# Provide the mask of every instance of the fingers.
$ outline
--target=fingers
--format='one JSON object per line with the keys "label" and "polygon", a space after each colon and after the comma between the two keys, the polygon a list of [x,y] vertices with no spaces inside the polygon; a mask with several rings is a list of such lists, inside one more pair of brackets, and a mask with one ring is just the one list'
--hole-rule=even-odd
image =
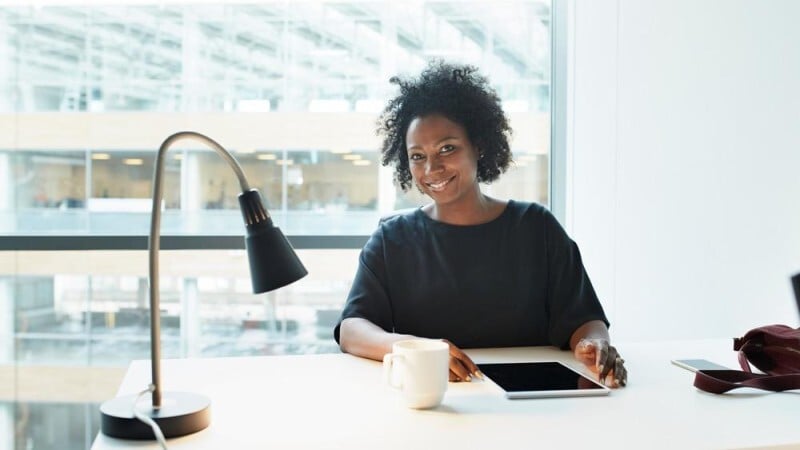
{"label": "fingers", "polygon": [[461,366],[455,366],[451,363],[449,374],[449,381],[454,382],[459,382],[464,381],[468,382],[472,381],[472,376]]}
{"label": "fingers", "polygon": [[610,385],[613,387],[619,387],[627,385],[627,370],[624,365],[624,360],[619,354],[616,348],[610,345],[607,339],[582,339],[576,346],[574,353],[577,360],[584,364],[593,372],[598,373],[598,378],[601,383]]}
{"label": "fingers", "polygon": [[604,339],[585,338],[580,340],[575,349],[574,353],[576,358],[593,372],[607,376],[610,371],[614,367],[607,367],[607,362],[609,359],[610,346],[608,341]]}
{"label": "fingers", "polygon": [[450,381],[471,381],[473,377],[483,378],[482,374],[475,363],[459,348],[447,340],[443,339],[450,347],[450,362],[449,366],[450,370]]}
{"label": "fingers", "polygon": [[623,387],[627,385],[627,370],[624,364],[625,360],[619,355],[614,347],[610,347],[610,353],[613,352],[614,356],[613,362],[609,361],[606,365],[614,368],[604,375],[602,373],[600,380],[604,382],[609,376],[611,379],[610,386],[614,388]]}
{"label": "fingers", "polygon": [[622,386],[622,387],[626,386],[627,382],[627,370],[624,365],[624,359],[618,356],[615,362],[614,377],[615,382],[618,386]]}
{"label": "fingers", "polygon": [[463,362],[456,358],[451,355],[450,362],[450,381],[471,381],[471,377],[469,369],[465,366]]}
{"label": "fingers", "polygon": [[600,380],[605,380],[611,371],[615,368],[615,364],[617,356],[617,350],[612,346],[608,345],[608,341],[600,341],[602,342],[600,351],[598,353],[598,367]]}
{"label": "fingers", "polygon": [[587,339],[582,339],[576,346],[574,353],[575,358],[594,372],[598,372],[596,359],[596,353],[594,344]]}

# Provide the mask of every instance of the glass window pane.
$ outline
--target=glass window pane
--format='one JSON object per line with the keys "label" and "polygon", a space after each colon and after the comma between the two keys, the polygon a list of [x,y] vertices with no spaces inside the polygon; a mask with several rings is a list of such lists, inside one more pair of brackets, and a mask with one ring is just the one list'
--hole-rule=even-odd
{"label": "glass window pane", "polygon": [[[512,119],[514,155],[534,154],[545,160],[535,165],[524,159],[488,190],[495,195],[547,203],[550,90],[550,1],[508,0],[500,9],[490,1],[384,2],[311,2],[227,4],[80,5],[3,8],[0,20],[0,89],[10,93],[0,97],[0,129],[10,131],[0,148],[12,162],[0,167],[14,201],[0,200],[0,211],[23,218],[0,223],[5,232],[45,231],[39,209],[65,207],[47,216],[55,229],[81,233],[146,233],[146,200],[149,196],[155,150],[169,134],[185,128],[207,133],[234,152],[254,186],[260,189],[275,219],[289,234],[367,233],[381,214],[426,203],[417,195],[396,192],[390,172],[380,170],[374,123],[387,99],[395,93],[390,76],[416,73],[435,57],[478,65],[490,79]],[[192,143],[167,155],[165,195],[165,229],[172,233],[241,233],[237,205],[238,183],[225,163],[214,153]],[[364,162],[344,164],[338,151],[362,156]],[[335,215],[329,228],[319,214]],[[4,110],[25,114],[2,116]]]}
{"label": "glass window pane", "polygon": [[[387,99],[396,94],[390,76],[418,73],[432,57],[478,65],[497,91],[514,127],[514,164],[500,180],[484,188],[492,196],[548,203],[550,127],[550,0],[508,0],[499,7],[493,0],[396,2],[356,1],[145,3],[94,2],[0,8],[0,233],[11,235],[146,235],[149,231],[153,173],[157,148],[167,136],[184,129],[208,134],[233,153],[253,187],[259,190],[276,224],[288,235],[370,235],[381,216],[394,210],[419,206],[430,200],[413,190],[403,193],[393,183],[392,169],[381,166],[375,123]],[[101,370],[123,370],[129,360],[149,358],[146,252],[0,252],[0,305],[0,321],[0,370],[45,366],[78,366],[106,380],[120,376],[97,375]],[[198,251],[163,251],[161,257],[162,356],[167,357],[257,355],[339,351],[331,334],[354,274],[359,250],[303,250],[299,252],[311,275],[271,294],[251,295],[244,251]],[[182,140],[165,157],[162,234],[241,235],[245,231],[238,208],[239,180],[218,154],[196,142]],[[88,446],[97,430],[96,418],[78,421],[79,410],[32,411],[27,433],[40,433],[51,416],[71,431],[51,435],[73,447]],[[63,399],[96,412],[97,398],[72,388],[76,398]],[[20,406],[31,401],[32,389],[17,393]],[[12,429],[17,426],[20,409],[10,412]],[[35,441],[35,447],[48,448],[49,442]]]}

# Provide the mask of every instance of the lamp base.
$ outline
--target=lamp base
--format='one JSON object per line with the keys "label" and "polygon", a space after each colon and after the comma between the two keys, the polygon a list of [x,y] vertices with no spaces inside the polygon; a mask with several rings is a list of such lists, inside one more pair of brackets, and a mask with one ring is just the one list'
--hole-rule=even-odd
{"label": "lamp base", "polygon": [[[144,414],[150,417],[159,425],[165,438],[178,437],[190,434],[205,429],[210,423],[210,399],[202,395],[184,392],[164,392],[162,396],[162,406],[157,410],[153,409],[150,401],[140,403],[139,410]],[[146,440],[154,440],[155,436],[151,427],[137,419],[133,414],[133,406],[138,395],[130,395],[109,400],[103,403],[100,408],[101,414],[101,432],[107,436],[123,439]],[[149,395],[144,398],[150,399]]]}

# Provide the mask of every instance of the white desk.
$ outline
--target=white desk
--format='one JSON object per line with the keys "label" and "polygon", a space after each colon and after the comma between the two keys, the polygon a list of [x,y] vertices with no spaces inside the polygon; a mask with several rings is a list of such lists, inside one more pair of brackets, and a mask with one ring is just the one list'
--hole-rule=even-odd
{"label": "white desk", "polygon": [[[800,392],[775,393],[745,392],[717,396],[696,390],[692,385],[694,374],[669,364],[673,358],[704,358],[737,368],[730,340],[620,345],[630,374],[629,387],[613,391],[609,397],[524,400],[506,400],[492,382],[451,383],[442,405],[434,410],[410,410],[401,405],[397,392],[383,385],[381,364],[344,354],[179,360],[164,360],[162,367],[164,389],[203,393],[212,399],[211,427],[196,434],[167,441],[170,449],[425,449],[486,450],[567,448],[600,449],[708,449],[753,447],[800,448]],[[559,360],[577,368],[570,353],[548,348],[516,348],[468,351],[476,362],[543,360]],[[120,388],[119,395],[137,393],[149,383],[149,361],[133,361]],[[92,449],[158,448],[155,442],[122,441],[99,435]]]}

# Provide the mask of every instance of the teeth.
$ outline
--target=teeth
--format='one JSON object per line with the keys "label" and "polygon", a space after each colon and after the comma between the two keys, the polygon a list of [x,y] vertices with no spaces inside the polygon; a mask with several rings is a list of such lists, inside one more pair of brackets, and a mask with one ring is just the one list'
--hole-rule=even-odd
{"label": "teeth", "polygon": [[428,186],[433,190],[440,190],[445,187],[444,186],[450,182],[450,179],[435,183],[428,183]]}

